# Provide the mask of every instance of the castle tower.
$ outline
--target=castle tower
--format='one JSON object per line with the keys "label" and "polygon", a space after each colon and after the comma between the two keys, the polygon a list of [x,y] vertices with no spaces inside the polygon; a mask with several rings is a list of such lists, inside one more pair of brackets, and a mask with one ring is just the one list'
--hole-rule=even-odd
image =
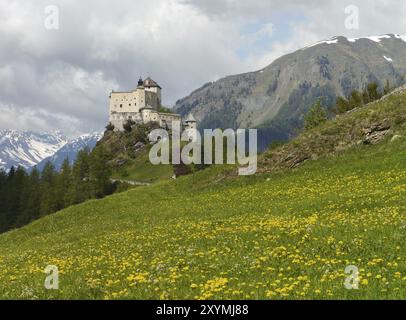
{"label": "castle tower", "polygon": [[158,85],[158,83],[153,80],[149,77],[143,81],[143,85],[145,89],[145,91],[155,93],[158,99],[158,100],[156,103],[158,107],[159,108],[162,104],[162,99],[161,92],[162,88]]}
{"label": "castle tower", "polygon": [[138,83],[138,87],[142,87],[144,82],[142,79],[142,77],[140,77]]}
{"label": "castle tower", "polygon": [[192,114],[190,113],[187,117],[185,121],[186,129],[197,129],[197,122]]}
{"label": "castle tower", "polygon": [[197,140],[197,122],[191,113],[187,116],[187,117],[184,124],[185,126],[185,132],[187,132],[187,134],[190,140],[195,141]]}

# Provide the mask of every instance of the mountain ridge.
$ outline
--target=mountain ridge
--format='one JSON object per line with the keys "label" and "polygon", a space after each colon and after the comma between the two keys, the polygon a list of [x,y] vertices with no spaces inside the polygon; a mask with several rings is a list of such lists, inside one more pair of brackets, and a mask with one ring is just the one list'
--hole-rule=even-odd
{"label": "mountain ridge", "polygon": [[278,58],[269,65],[260,70],[226,77],[206,84],[189,95],[177,101],[174,107],[175,111],[183,115],[193,113],[202,128],[245,128],[249,127],[264,128],[262,136],[269,136],[268,142],[281,139],[286,140],[295,135],[295,129],[301,126],[303,116],[311,105],[321,96],[325,97],[325,106],[332,106],[337,96],[346,96],[353,90],[362,90],[368,83],[376,81],[381,87],[387,79],[394,88],[405,83],[406,67],[406,36],[395,34],[360,38],[348,38],[340,36],[319,42]]}
{"label": "mountain ridge", "polygon": [[0,130],[0,169],[9,170],[12,166],[16,167],[21,166],[28,171],[36,165],[40,169],[49,161],[53,163],[58,170],[67,156],[71,162],[75,160],[78,151],[87,147],[91,149],[96,145],[97,141],[101,139],[103,133],[96,133],[85,134],[75,138],[69,138],[65,136],[59,131],[44,133],[38,133],[31,131],[25,131],[8,129]]}
{"label": "mountain ridge", "polygon": [[48,162],[52,163],[57,171],[59,171],[65,159],[67,159],[72,166],[77,157],[77,153],[81,150],[87,149],[91,150],[95,147],[98,141],[103,137],[103,133],[95,132],[93,133],[85,134],[78,137],[70,140],[60,149],[54,154],[44,159],[35,166],[41,171]]}
{"label": "mountain ridge", "polygon": [[28,169],[42,160],[52,155],[65,145],[69,139],[58,131],[53,133],[37,133],[30,131],[23,131],[7,129],[4,129],[0,131],[0,167],[7,170],[14,166],[20,166],[26,169]]}

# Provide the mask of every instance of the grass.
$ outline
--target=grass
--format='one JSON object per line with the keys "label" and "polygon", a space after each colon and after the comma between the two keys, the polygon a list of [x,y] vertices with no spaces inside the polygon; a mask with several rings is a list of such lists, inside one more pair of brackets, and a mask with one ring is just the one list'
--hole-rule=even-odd
{"label": "grass", "polygon": [[[406,156],[406,141],[400,141],[369,147],[361,147],[338,157],[308,163],[300,169],[231,180],[227,179],[216,185],[207,182],[221,178],[222,169],[217,167],[174,181],[159,183],[70,208],[36,222],[24,228],[0,236],[0,297],[7,299],[17,298],[32,299],[305,299],[405,299],[406,266],[405,262]],[[43,271],[47,265],[57,265],[60,271],[60,291],[48,291],[44,289],[45,275]],[[347,290],[344,286],[347,265],[356,265],[360,272],[360,290]]]}
{"label": "grass", "polygon": [[296,160],[311,159],[317,159],[346,152],[363,143],[365,137],[365,129],[373,127],[375,125],[384,123],[390,126],[389,137],[399,134],[404,135],[406,132],[406,92],[402,94],[395,94],[388,96],[382,101],[378,101],[339,116],[332,120],[324,123],[318,127],[304,132],[292,141],[276,149],[269,150],[263,154],[261,158],[263,171],[271,171],[276,168],[288,168],[293,165],[292,161],[283,161],[288,156],[293,156]]}
{"label": "grass", "polygon": [[[260,164],[265,170],[255,176],[234,178],[230,172],[233,168],[215,167],[175,180],[162,180],[170,172],[158,167],[150,167],[142,157],[126,172],[117,173],[118,178],[140,180],[155,178],[155,184],[69,208],[35,222],[21,229],[0,235],[0,298],[7,299],[284,299],[406,299],[406,132],[404,116],[406,95],[393,97],[341,117],[299,137],[295,141],[265,155]],[[362,138],[363,126],[388,118],[392,132],[382,143],[372,146],[353,143]],[[316,154],[318,161],[309,161],[297,169],[267,172],[269,163],[274,166],[289,153],[303,151]],[[55,291],[44,290],[45,269],[50,264],[59,268],[60,289]],[[346,267],[353,265],[359,269],[359,289],[351,290],[345,289]],[[345,151],[335,152],[341,141],[347,144]],[[393,134],[404,136],[390,143]]]}
{"label": "grass", "polygon": [[154,183],[160,181],[171,179],[174,174],[172,165],[152,165],[149,160],[149,154],[147,150],[134,159],[124,167],[117,170],[113,174],[113,178],[123,180],[136,181],[148,183]]}

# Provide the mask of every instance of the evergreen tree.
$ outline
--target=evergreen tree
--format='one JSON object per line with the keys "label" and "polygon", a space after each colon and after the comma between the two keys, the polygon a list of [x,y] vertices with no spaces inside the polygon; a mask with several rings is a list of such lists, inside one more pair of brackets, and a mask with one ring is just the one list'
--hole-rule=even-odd
{"label": "evergreen tree", "polygon": [[369,93],[367,89],[365,89],[362,93],[362,104],[364,105],[369,103],[373,101],[370,98]]}
{"label": "evergreen tree", "polygon": [[385,82],[385,84],[383,90],[384,95],[385,95],[389,94],[392,90],[392,88],[390,84],[390,81],[387,79]]}
{"label": "evergreen tree", "polygon": [[310,109],[306,115],[305,114],[304,122],[304,126],[306,130],[308,130],[318,126],[327,120],[327,114],[326,110],[322,105],[322,101],[320,98]]}
{"label": "evergreen tree", "polygon": [[90,181],[92,185],[92,197],[100,198],[110,193],[112,188],[110,180],[111,174],[110,168],[107,165],[106,155],[102,147],[97,147],[91,155],[90,160]]}
{"label": "evergreen tree", "polygon": [[1,169],[0,170],[0,232],[4,232],[7,228],[6,215],[6,200],[5,193],[7,189],[7,175],[5,171]]}
{"label": "evergreen tree", "polygon": [[349,97],[348,102],[349,100],[350,110],[364,106],[363,105],[363,99],[361,93],[355,90],[353,91],[352,91]]}
{"label": "evergreen tree", "polygon": [[338,97],[336,101],[336,109],[339,114],[345,113],[346,112],[350,110],[350,105],[348,100],[342,97]]}
{"label": "evergreen tree", "polygon": [[71,187],[69,191],[69,205],[81,203],[91,198],[92,193],[90,181],[89,153],[89,149],[85,149],[78,152],[77,158],[73,166],[72,172],[72,176]]}
{"label": "evergreen tree", "polygon": [[51,213],[56,212],[58,207],[57,204],[57,200],[55,196],[55,188],[57,173],[56,175],[55,169],[52,163],[48,162],[45,166],[42,173],[41,177],[40,186],[41,195],[40,214],[42,216],[47,215]]}
{"label": "evergreen tree", "polygon": [[7,204],[6,220],[6,224],[8,228],[12,228],[16,226],[19,216],[23,212],[24,206],[24,198],[27,193],[27,176],[25,170],[21,167],[19,167],[15,170],[13,167],[10,171],[7,180],[6,200]]}
{"label": "evergreen tree", "polygon": [[55,192],[57,204],[57,209],[60,210],[68,206],[69,206],[69,191],[71,187],[72,181],[72,172],[70,164],[68,159],[65,159],[62,165],[61,170],[56,179]]}
{"label": "evergreen tree", "polygon": [[[375,82],[371,82],[373,83],[368,84],[367,89],[369,100],[368,102],[373,102],[381,98],[381,94],[379,92],[379,87],[377,83]],[[367,102],[363,102],[366,104]]]}
{"label": "evergreen tree", "polygon": [[41,193],[40,186],[40,173],[36,167],[34,167],[31,172],[28,178],[27,189],[26,195],[24,197],[24,201],[25,205],[23,210],[20,215],[17,221],[17,226],[22,226],[36,219],[40,216]]}

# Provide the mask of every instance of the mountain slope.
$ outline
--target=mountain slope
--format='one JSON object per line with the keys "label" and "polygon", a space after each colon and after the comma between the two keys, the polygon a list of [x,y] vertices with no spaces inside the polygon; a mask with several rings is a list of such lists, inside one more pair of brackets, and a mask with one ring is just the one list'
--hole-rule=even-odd
{"label": "mountain slope", "polygon": [[28,168],[38,163],[44,159],[54,154],[58,150],[66,144],[67,138],[59,133],[48,133],[40,134],[32,132],[26,132],[14,130],[0,130],[0,168],[8,169],[12,166],[21,166],[27,169]]}
{"label": "mountain slope", "polygon": [[76,159],[78,151],[88,148],[90,151],[95,147],[98,141],[103,137],[103,133],[94,133],[90,134],[86,134],[74,139],[70,140],[60,149],[52,155],[46,158],[36,165],[39,170],[42,170],[47,162],[51,162],[55,166],[56,170],[60,169],[62,165],[64,160],[68,158],[70,163],[73,164]]}
{"label": "mountain slope", "polygon": [[[406,209],[406,139],[393,136],[406,136],[406,93],[401,91],[380,101],[350,113],[302,135],[291,143],[292,148],[300,142],[316,154],[324,140],[326,151],[331,141],[323,138],[334,136],[339,142],[352,131],[348,129],[355,124],[354,144],[337,154],[306,163],[294,170],[278,170],[252,177],[225,179],[223,167],[214,167],[177,180],[139,188],[98,201],[92,201],[44,218],[24,228],[0,235],[0,298],[49,299],[196,299],[406,299],[405,282],[406,257],[404,213]],[[368,128],[383,117],[389,118],[390,130],[377,144],[358,144],[358,128]],[[60,271],[61,290],[44,290],[44,269],[48,264],[56,265]],[[359,267],[359,290],[347,290],[344,286],[345,270],[350,264]],[[272,168],[272,163],[260,162],[261,168]],[[311,144],[314,137],[320,137],[316,145]],[[273,153],[284,152],[286,145]]]}
{"label": "mountain slope", "polygon": [[353,89],[362,90],[368,82],[376,81],[382,85],[388,79],[393,86],[398,86],[405,82],[406,68],[406,37],[395,35],[353,39],[338,36],[328,41],[324,41],[279,58],[267,67],[257,72],[231,76],[206,85],[176,103],[175,110],[183,115],[192,112],[199,123],[200,128],[212,128],[265,127],[269,129],[266,133],[268,141],[277,139],[286,138],[294,133],[296,128],[300,125],[303,115],[319,96],[326,96],[325,103],[329,105],[333,104],[336,96],[347,96]]}
{"label": "mountain slope", "polygon": [[396,141],[402,139],[406,129],[406,85],[396,89],[392,92],[379,100],[353,110],[337,117],[311,130],[307,130],[288,143],[274,150],[269,150],[260,156],[260,171],[268,172],[280,169],[297,167],[309,160],[316,160],[320,158],[339,155],[349,150],[354,149],[361,148],[366,145],[372,145],[381,143],[385,141]]}

